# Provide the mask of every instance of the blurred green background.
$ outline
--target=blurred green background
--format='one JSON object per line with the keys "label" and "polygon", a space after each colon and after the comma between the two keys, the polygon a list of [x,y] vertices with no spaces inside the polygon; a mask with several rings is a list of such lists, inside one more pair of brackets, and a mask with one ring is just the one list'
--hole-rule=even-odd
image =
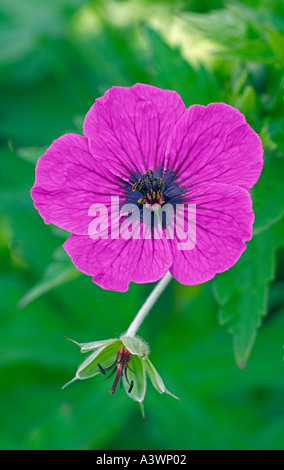
{"label": "blurred green background", "polygon": [[[284,223],[283,158],[284,144],[283,90],[284,52],[284,5],[282,0],[211,1],[81,0],[1,0],[0,13],[0,372],[0,449],[165,449],[284,449],[284,360]],[[72,378],[82,357],[77,347],[65,340],[65,335],[81,342],[112,337],[124,332],[154,285],[131,285],[127,293],[106,292],[92,283],[90,278],[77,272],[61,248],[68,234],[44,223],[33,206],[29,193],[34,180],[35,162],[52,141],[67,132],[82,133],[83,118],[95,99],[113,85],[132,86],[136,81],[176,90],[187,105],[223,101],[245,113],[248,122],[261,136],[265,153],[265,165],[260,180],[251,192],[256,215],[253,239],[235,267],[203,285],[191,287],[172,282],[138,332],[152,347],[151,359],[171,391],[181,397],[181,402],[157,393],[150,385],[145,400],[145,421],[141,417],[139,407],[118,390],[113,397],[108,393],[110,385],[99,377],[76,383],[62,391],[61,386]]]}

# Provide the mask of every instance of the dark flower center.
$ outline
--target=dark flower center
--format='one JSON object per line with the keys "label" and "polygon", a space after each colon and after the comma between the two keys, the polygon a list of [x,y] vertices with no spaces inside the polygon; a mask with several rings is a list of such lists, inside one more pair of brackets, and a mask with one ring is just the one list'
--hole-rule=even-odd
{"label": "dark flower center", "polygon": [[129,363],[131,359],[131,354],[124,346],[118,350],[116,359],[114,363],[109,367],[105,368],[98,364],[99,371],[105,375],[106,371],[113,369],[109,376],[106,379],[110,378],[116,371],[116,376],[113,384],[110,390],[110,394],[114,394],[118,383],[120,379],[120,386],[122,386],[122,379],[124,374],[126,381],[129,385],[129,389],[128,392],[130,393],[134,385],[133,381],[130,382],[127,376],[127,372],[128,368],[131,372],[135,372],[129,367]]}
{"label": "dark flower center", "polygon": [[163,200],[163,195],[162,191],[163,185],[163,178],[161,177],[155,178],[152,170],[147,170],[146,174],[140,177],[140,178],[137,182],[133,184],[132,189],[133,194],[138,190],[143,196],[137,200],[138,204],[148,204],[151,206],[157,204],[161,205],[164,201]]}

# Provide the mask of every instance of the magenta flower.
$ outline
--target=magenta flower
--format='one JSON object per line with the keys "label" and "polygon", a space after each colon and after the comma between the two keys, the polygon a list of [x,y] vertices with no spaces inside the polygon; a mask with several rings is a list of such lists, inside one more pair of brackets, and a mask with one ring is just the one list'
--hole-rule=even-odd
{"label": "magenta flower", "polygon": [[[224,103],[213,103],[206,106],[194,105],[186,109],[178,93],[140,84],[129,88],[113,87],[97,100],[88,112],[84,122],[84,135],[67,134],[54,141],[37,163],[36,178],[31,194],[36,208],[47,224],[52,223],[72,233],[63,246],[77,268],[86,274],[93,277],[93,281],[105,289],[126,291],[130,281],[141,283],[157,281],[169,271],[180,283],[193,285],[205,282],[234,265],[246,247],[245,242],[251,238],[254,217],[251,200],[248,190],[256,183],[263,165],[261,140],[249,126],[239,111]],[[162,218],[159,237],[153,236],[158,229],[152,226],[145,229],[145,223],[142,214],[146,207],[154,213],[157,208],[162,209],[167,205],[174,208],[174,218],[170,231]],[[181,235],[177,216],[179,207],[193,207],[195,212],[186,212],[185,225],[195,227],[195,238],[189,249],[180,249]],[[126,237],[129,227],[125,228],[126,215],[119,212],[124,204],[134,204],[141,216],[135,223],[137,235]],[[94,204],[100,204],[109,211],[101,217],[101,236],[90,236],[90,225],[97,213]],[[111,201],[120,197],[115,229],[112,233],[110,222],[115,215]],[[124,224],[124,236],[119,235],[119,230]]]}

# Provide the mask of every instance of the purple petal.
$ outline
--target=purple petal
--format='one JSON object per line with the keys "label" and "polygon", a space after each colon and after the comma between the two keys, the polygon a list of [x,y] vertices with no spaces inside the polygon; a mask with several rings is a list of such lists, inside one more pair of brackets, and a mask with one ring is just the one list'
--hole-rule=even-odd
{"label": "purple petal", "polygon": [[174,128],[169,138],[166,153],[166,166],[176,172],[179,184],[188,188],[203,182],[216,182],[237,185],[249,189],[256,183],[262,169],[263,163],[262,157],[263,153],[261,141],[257,134],[246,124],[245,117],[237,110],[223,103],[212,103],[206,107],[199,105],[194,105],[187,109]]}
{"label": "purple petal", "polygon": [[111,173],[98,161],[89,152],[87,137],[71,134],[66,134],[53,142],[46,152],[38,161],[36,168],[36,178],[31,193],[36,208],[47,224],[53,223],[63,229],[78,234],[87,234],[91,219],[87,212],[94,203],[109,204],[110,195],[122,194],[122,183],[116,176]]}
{"label": "purple petal", "polygon": [[100,239],[94,240],[87,236],[72,235],[64,244],[64,248],[71,258],[76,267],[87,275],[93,276],[93,281],[104,289],[113,290],[124,292],[128,290],[129,282],[144,283],[157,281],[166,274],[172,263],[172,256],[170,247],[168,242],[165,238],[152,240],[142,238],[138,239],[130,238],[126,240],[121,237],[117,239]]}
{"label": "purple petal", "polygon": [[173,126],[185,111],[185,107],[179,95],[175,91],[162,90],[152,86],[137,84],[130,88],[114,87],[106,92],[104,96],[96,100],[86,116],[84,124],[84,133],[90,140],[90,149],[93,155],[120,177],[128,180],[131,173],[145,174],[148,168],[152,170],[161,166],[164,158],[167,137]]}
{"label": "purple petal", "polygon": [[252,237],[252,226],[254,218],[251,199],[249,193],[241,187],[222,184],[201,184],[190,192],[188,202],[196,205],[196,242],[194,248],[190,250],[180,250],[177,244],[181,241],[176,238],[172,241],[173,259],[173,265],[170,271],[179,282],[192,285],[205,282],[214,277],[216,273],[223,272],[235,264],[247,246],[243,243]]}

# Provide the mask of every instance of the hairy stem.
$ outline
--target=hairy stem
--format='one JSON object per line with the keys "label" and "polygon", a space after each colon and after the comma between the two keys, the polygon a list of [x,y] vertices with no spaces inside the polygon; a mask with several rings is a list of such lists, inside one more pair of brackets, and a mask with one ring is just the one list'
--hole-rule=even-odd
{"label": "hairy stem", "polygon": [[134,319],[130,325],[125,335],[126,336],[134,337],[145,318],[148,314],[151,309],[162,293],[169,283],[173,276],[168,272],[158,283],[153,290],[141,308],[136,315]]}

